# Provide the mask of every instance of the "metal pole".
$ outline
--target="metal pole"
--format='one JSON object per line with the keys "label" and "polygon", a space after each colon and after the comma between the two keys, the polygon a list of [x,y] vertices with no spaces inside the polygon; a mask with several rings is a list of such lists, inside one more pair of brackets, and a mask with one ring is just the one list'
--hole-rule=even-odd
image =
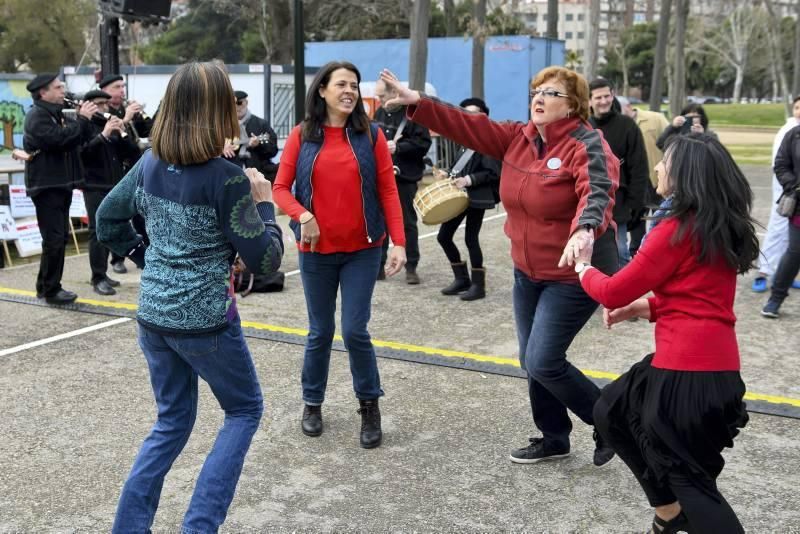
{"label": "metal pole", "polygon": [[101,26],[101,61],[102,75],[119,74],[119,51],[118,47],[120,30],[118,18],[104,16]]}
{"label": "metal pole", "polygon": [[303,7],[302,0],[294,0],[294,79],[295,101],[295,122],[298,124],[303,121],[305,113],[304,107],[305,95],[305,74],[303,16]]}

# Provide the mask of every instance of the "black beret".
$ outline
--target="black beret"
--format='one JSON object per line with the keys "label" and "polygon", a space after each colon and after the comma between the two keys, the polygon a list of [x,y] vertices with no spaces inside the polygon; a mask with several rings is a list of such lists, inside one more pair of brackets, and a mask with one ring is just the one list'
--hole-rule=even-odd
{"label": "black beret", "polygon": [[107,75],[101,79],[101,80],[98,84],[99,88],[103,88],[108,85],[117,81],[122,81],[125,79],[120,75]]}
{"label": "black beret", "polygon": [[97,98],[111,99],[113,97],[104,91],[97,89],[99,90],[92,90],[88,92],[84,95],[84,100],[93,100]]}
{"label": "black beret", "polygon": [[26,85],[26,88],[29,92],[34,93],[50,84],[54,80],[59,76],[55,73],[44,73],[38,75]]}
{"label": "black beret", "polygon": [[464,100],[460,103],[460,107],[464,108],[471,105],[478,107],[481,111],[487,115],[489,115],[489,109],[486,104],[484,100],[476,97],[468,98]]}
{"label": "black beret", "polygon": [[248,98],[248,94],[246,92],[242,91],[234,91],[234,95],[237,100],[242,100]]}

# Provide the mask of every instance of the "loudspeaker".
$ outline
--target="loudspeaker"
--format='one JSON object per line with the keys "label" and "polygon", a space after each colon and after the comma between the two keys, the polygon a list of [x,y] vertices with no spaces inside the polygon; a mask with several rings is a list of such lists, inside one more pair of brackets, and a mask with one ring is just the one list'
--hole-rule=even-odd
{"label": "loudspeaker", "polygon": [[106,12],[116,15],[127,20],[152,19],[168,19],[170,15],[171,0],[100,0],[101,9]]}

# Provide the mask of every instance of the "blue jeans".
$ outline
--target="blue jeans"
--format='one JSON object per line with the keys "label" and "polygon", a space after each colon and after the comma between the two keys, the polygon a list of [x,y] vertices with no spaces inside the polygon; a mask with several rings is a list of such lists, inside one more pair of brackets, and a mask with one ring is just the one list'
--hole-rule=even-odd
{"label": "blue jeans", "polygon": [[617,232],[616,236],[619,258],[619,267],[620,269],[629,263],[631,259],[630,250],[628,240],[628,232],[627,223],[617,223]]}
{"label": "blue jeans", "polygon": [[263,399],[255,368],[237,318],[226,330],[208,335],[166,335],[139,325],[139,343],[149,366],[152,387],[158,410],[158,418],[150,433],[144,441],[122,490],[112,533],[148,533],[157,509],[164,479],[189,438],[196,418],[198,393],[198,375],[205,380],[225,413],[224,423],[201,470],[181,531],[185,533],[215,533],[224,521],[236,487],[251,440],[258,427],[263,410]]}
{"label": "blue jeans", "polygon": [[373,247],[355,252],[325,254],[300,252],[299,263],[307,307],[309,326],[302,373],[302,389],[303,401],[310,405],[321,405],[324,401],[329,369],[332,343],[335,331],[335,315],[337,294],[341,287],[341,326],[344,343],[348,351],[354,389],[357,399],[369,400],[383,396],[375,353],[367,327],[371,314],[371,301],[381,257],[381,247]]}
{"label": "blue jeans", "polygon": [[587,295],[579,284],[548,281],[535,281],[515,268],[514,275],[513,302],[519,345],[520,364],[528,375],[529,394],[534,422],[548,444],[555,449],[569,449],[569,437],[572,427],[571,421],[567,413],[567,407],[587,424],[593,425],[593,407],[600,395],[600,389],[567,360],[566,352],[575,337],[599,305]]}

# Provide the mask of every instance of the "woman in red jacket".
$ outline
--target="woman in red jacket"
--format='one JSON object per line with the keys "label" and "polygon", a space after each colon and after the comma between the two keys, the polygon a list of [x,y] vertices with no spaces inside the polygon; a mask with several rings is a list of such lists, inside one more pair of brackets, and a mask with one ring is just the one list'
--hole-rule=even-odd
{"label": "woman in red jacket", "polygon": [[[573,71],[559,67],[549,67],[538,73],[531,84],[531,119],[529,123],[494,122],[484,114],[471,112],[403,87],[391,72],[384,70],[380,77],[398,91],[396,103],[410,106],[407,110],[410,119],[486,156],[502,161],[500,196],[507,213],[505,231],[511,241],[511,254],[514,265],[513,303],[518,336],[520,364],[528,373],[529,394],[534,422],[544,436],[530,439],[529,446],[511,451],[511,462],[526,464],[569,456],[572,425],[567,408],[588,425],[594,425],[592,409],[600,394],[600,389],[568,361],[566,352],[573,339],[598,306],[583,290],[573,269],[558,265],[562,252],[577,250],[598,236],[594,261],[609,274],[617,270],[618,261],[614,231],[605,232],[611,223],[615,192],[618,184],[619,163],[600,134],[587,123],[589,92],[586,79]],[[613,456],[613,451],[598,439],[594,454],[595,466],[605,465]]]}
{"label": "woman in red jacket", "polygon": [[274,186],[274,200],[291,218],[299,252],[299,261],[309,319],[309,328],[301,381],[305,405],[301,427],[304,434],[314,437],[323,434],[321,407],[325,396],[334,331],[337,293],[342,290],[342,337],[349,354],[355,392],[360,404],[362,423],[360,442],[365,449],[380,446],[382,435],[378,398],[383,395],[374,350],[367,327],[371,312],[371,299],[381,260],[382,244],[389,233],[394,244],[386,270],[386,275],[394,275],[402,269],[406,261],[403,222],[391,157],[384,134],[369,122],[359,90],[360,74],[355,66],[346,62],[330,62],[319,70],[308,91],[305,120],[291,131],[285,146]]}
{"label": "woman in red jacket", "polygon": [[[598,430],[634,473],[655,511],[653,532],[745,532],[735,514],[717,488],[716,479],[724,464],[721,449],[733,446],[733,439],[748,420],[743,399],[746,385],[742,382],[733,308],[737,275],[751,269],[760,248],[750,214],[753,191],[726,149],[712,136],[696,133],[674,137],[657,167],[658,193],[666,199],[655,216],[655,225],[632,262],[611,278],[592,268],[591,247],[579,252],[576,269],[586,292],[606,307],[604,316],[607,327],[635,316],[655,322],[656,351],[604,389],[593,411]],[[652,290],[654,297],[640,298]]]}

